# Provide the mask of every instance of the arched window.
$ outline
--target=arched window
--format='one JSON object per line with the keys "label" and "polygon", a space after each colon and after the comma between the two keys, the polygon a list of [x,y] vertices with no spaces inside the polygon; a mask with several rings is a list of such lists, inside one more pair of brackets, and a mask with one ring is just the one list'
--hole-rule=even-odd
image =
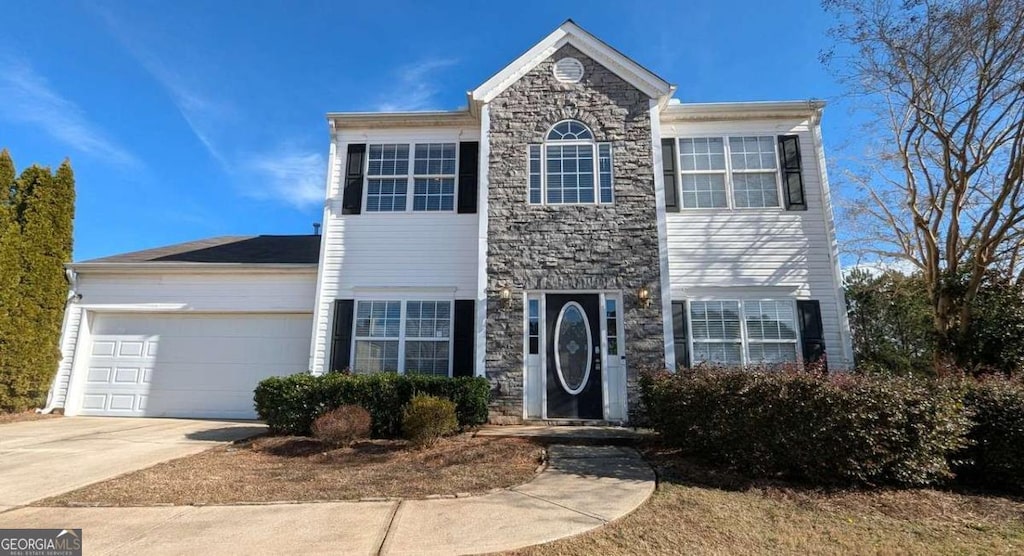
{"label": "arched window", "polygon": [[611,144],[595,143],[593,133],[585,124],[575,120],[564,120],[555,124],[547,133],[543,144],[529,146],[529,203],[534,204],[582,204],[609,203],[613,201]]}
{"label": "arched window", "polygon": [[549,141],[560,141],[567,140],[571,141],[580,140],[593,140],[593,136],[590,130],[583,124],[577,121],[571,120],[565,120],[554,125],[549,132],[546,138]]}

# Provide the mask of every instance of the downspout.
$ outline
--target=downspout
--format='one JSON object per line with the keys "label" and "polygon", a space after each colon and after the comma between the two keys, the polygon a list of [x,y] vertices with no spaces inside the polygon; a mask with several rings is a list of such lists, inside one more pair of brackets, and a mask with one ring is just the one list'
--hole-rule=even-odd
{"label": "downspout", "polygon": [[[68,325],[69,314],[68,307],[74,302],[81,301],[82,295],[77,290],[77,281],[78,275],[76,271],[71,268],[65,268],[65,275],[69,285],[69,290],[65,302],[63,319],[61,331],[61,341],[63,344],[64,334]],[[48,393],[46,404],[43,408],[37,409],[37,413],[45,414],[49,414],[56,408],[54,402],[56,385],[59,379],[59,368],[57,374],[54,378]]]}

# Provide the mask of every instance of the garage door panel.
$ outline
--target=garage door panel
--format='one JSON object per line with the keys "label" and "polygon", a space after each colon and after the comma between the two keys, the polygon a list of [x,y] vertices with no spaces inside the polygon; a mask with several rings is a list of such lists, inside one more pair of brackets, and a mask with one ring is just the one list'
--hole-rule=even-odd
{"label": "garage door panel", "polygon": [[252,398],[254,386],[265,377],[307,371],[309,341],[313,321],[309,315],[183,315],[99,314],[94,317],[93,336],[82,401],[82,414],[96,415],[255,418]]}
{"label": "garage door panel", "polygon": [[82,407],[86,410],[92,410],[103,411],[108,407],[106,402],[108,397],[106,394],[94,394],[86,393],[83,397]]}
{"label": "garage door panel", "polygon": [[210,337],[206,338],[164,338],[161,352],[156,358],[161,364],[182,363],[192,363],[201,352],[203,362],[211,364],[244,362],[249,363],[255,362],[262,365],[285,364],[295,364],[295,353],[304,352],[308,360],[309,338],[298,339],[257,337],[247,338],[232,338],[218,337],[215,345],[211,345]]}
{"label": "garage door panel", "polygon": [[146,383],[143,379],[144,375],[142,368],[122,367],[115,368],[113,375],[113,383],[118,384],[135,384]]}
{"label": "garage door panel", "polygon": [[87,372],[86,382],[92,384],[105,384],[109,383],[113,370],[111,367],[90,367]]}
{"label": "garage door panel", "polygon": [[116,347],[117,343],[116,340],[112,340],[94,339],[91,352],[92,357],[114,356],[116,352]]}
{"label": "garage door panel", "polygon": [[232,391],[213,391],[196,393],[187,403],[180,398],[166,392],[156,391],[145,400],[147,404],[143,409],[143,413],[148,416],[167,415],[173,416],[185,414],[193,415],[196,407],[214,407],[219,408],[216,413],[216,418],[231,419],[254,419],[252,393]]}
{"label": "garage door panel", "polygon": [[250,364],[206,364],[199,366],[192,364],[178,363],[176,364],[161,364],[154,374],[150,384],[150,391],[196,391],[195,384],[202,384],[201,390],[233,391],[243,389],[251,400],[253,392],[260,379],[270,376],[277,376],[306,371],[306,365],[271,365],[256,367]]}

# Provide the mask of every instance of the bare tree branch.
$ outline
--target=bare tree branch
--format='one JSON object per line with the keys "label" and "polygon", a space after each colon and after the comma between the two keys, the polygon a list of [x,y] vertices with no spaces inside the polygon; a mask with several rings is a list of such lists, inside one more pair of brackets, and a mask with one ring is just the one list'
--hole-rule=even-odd
{"label": "bare tree branch", "polygon": [[856,172],[872,207],[856,210],[863,235],[852,242],[863,254],[906,260],[921,270],[931,298],[936,334],[949,339],[966,332],[972,318],[971,306],[987,274],[996,269],[1019,281],[1024,281],[1024,36],[1024,0],[824,0],[825,7],[837,15],[837,24],[832,31],[838,48],[826,57],[852,93],[876,106],[876,125],[890,136],[879,152]]}

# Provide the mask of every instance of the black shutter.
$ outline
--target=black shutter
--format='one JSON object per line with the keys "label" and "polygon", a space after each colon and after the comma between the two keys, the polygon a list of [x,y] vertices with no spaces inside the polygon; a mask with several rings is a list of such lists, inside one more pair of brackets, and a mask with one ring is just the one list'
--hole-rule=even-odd
{"label": "black shutter", "polygon": [[819,300],[797,300],[797,306],[802,343],[803,360],[805,364],[815,363],[820,361],[825,364],[825,371],[827,367],[826,350]]}
{"label": "black shutter", "polygon": [[780,159],[786,210],[807,210],[805,194],[802,176],[802,165],[799,144],[799,135],[779,135],[778,139]]}
{"label": "black shutter", "polygon": [[354,300],[349,299],[335,300],[334,307],[334,323],[332,336],[331,361],[329,371],[336,372],[350,369],[351,342],[353,329],[354,305]]}
{"label": "black shutter", "polygon": [[662,156],[664,183],[666,212],[679,212],[680,208],[678,186],[676,182],[676,164],[675,139],[662,139]]}
{"label": "black shutter", "polygon": [[461,142],[459,148],[458,191],[457,213],[476,213],[478,200],[478,164],[479,142]]}
{"label": "black shutter", "polygon": [[676,364],[676,369],[679,370],[690,367],[690,360],[688,348],[687,301],[680,301],[678,302],[672,302],[672,314],[673,334]]}
{"label": "black shutter", "polygon": [[343,193],[342,214],[360,214],[363,190],[364,159],[366,154],[366,144],[348,144],[347,159]]}
{"label": "black shutter", "polygon": [[475,336],[474,332],[475,326],[475,300],[455,300],[454,305],[454,320],[452,338],[453,342],[452,361],[453,376],[473,376],[475,364],[474,356]]}

